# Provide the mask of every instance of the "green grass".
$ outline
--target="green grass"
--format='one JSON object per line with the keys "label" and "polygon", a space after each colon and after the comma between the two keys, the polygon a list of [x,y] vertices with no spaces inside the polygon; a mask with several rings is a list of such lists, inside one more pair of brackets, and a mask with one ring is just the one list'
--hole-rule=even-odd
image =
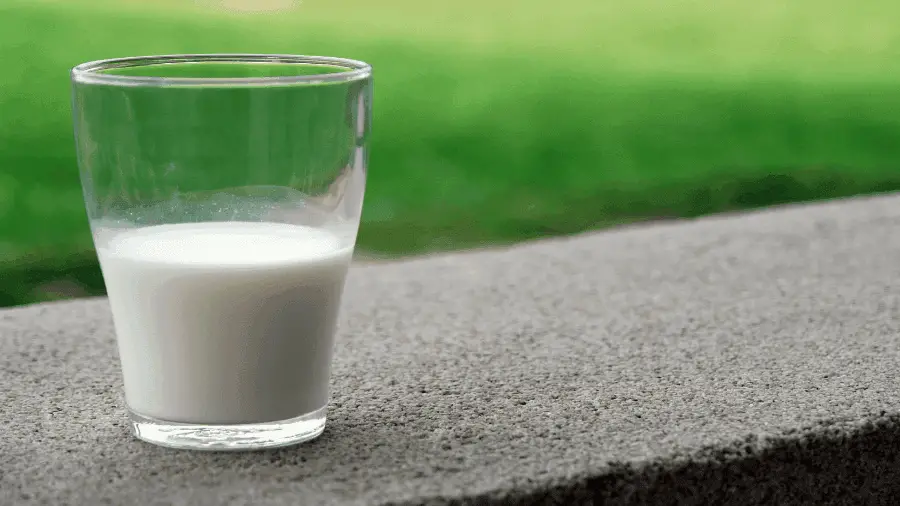
{"label": "green grass", "polygon": [[900,5],[861,5],[846,1],[674,1],[599,2],[590,0],[421,3],[410,0],[321,2],[308,0],[288,12],[247,15],[202,7],[177,7],[173,0],[147,6],[98,0],[74,2],[8,0],[0,5],[0,44],[6,56],[0,76],[0,201],[0,305],[47,298],[39,286],[46,279],[71,277],[94,292],[98,287],[75,164],[70,122],[68,68],[85,60],[120,56],[182,52],[275,52],[337,55],[367,60],[375,66],[375,111],[371,163],[360,249],[377,253],[409,253],[513,241],[640,220],[689,216],[795,201],[900,189],[900,28],[895,27]]}

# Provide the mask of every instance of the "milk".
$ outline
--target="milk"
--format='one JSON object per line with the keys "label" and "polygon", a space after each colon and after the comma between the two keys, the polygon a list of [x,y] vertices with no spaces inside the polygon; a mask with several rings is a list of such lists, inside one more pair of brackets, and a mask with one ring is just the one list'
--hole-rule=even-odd
{"label": "milk", "polygon": [[154,226],[120,232],[97,247],[113,315],[123,373],[127,405],[138,414],[168,421],[204,424],[240,424],[287,420],[326,406],[334,330],[345,277],[352,254],[352,243],[322,229],[275,223],[213,222]]}

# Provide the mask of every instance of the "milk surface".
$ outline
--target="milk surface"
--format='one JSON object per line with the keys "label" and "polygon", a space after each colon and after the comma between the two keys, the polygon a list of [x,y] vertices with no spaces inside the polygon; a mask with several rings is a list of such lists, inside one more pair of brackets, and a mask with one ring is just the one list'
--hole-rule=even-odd
{"label": "milk surface", "polygon": [[288,224],[240,222],[214,222],[152,226],[118,233],[97,247],[113,314],[124,378],[126,400],[130,408],[141,415],[177,422],[216,424],[254,423],[286,420],[326,406],[334,331],[343,285],[352,254],[352,243],[324,230]]}

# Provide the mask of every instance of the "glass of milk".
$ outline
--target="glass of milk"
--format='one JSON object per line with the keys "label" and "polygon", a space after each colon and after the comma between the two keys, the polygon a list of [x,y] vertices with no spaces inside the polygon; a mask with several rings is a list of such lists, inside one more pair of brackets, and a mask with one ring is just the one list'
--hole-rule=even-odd
{"label": "glass of milk", "polygon": [[337,315],[359,223],[365,184],[372,90],[370,66],[362,62],[338,58],[279,55],[225,54],[134,57],[83,63],[72,70],[76,146],[86,206],[112,312],[124,382],[125,398],[135,436],[168,447],[217,450],[245,450],[284,446],[314,439],[325,429],[330,367]]}

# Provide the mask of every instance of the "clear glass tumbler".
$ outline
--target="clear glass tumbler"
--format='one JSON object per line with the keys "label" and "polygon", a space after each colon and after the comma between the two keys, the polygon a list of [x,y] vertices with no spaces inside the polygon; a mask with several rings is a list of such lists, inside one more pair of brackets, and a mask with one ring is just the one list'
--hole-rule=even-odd
{"label": "clear glass tumbler", "polygon": [[355,244],[364,193],[372,90],[370,65],[340,58],[275,55],[224,54],[134,57],[85,63],[72,69],[74,132],[85,202],[113,316],[124,382],[125,397],[136,437],[168,447],[220,450],[260,449],[294,444],[314,438],[324,431],[335,326],[345,278]]}

